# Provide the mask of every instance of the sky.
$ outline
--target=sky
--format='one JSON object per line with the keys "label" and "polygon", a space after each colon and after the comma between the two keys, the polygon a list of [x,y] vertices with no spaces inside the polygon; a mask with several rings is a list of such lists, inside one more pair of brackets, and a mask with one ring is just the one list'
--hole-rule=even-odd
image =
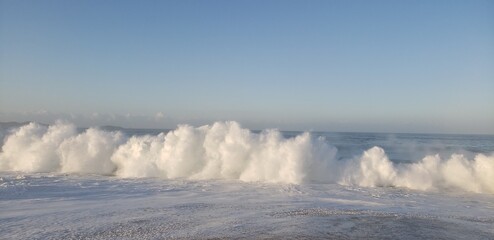
{"label": "sky", "polygon": [[286,130],[453,133],[473,133],[494,134],[494,1],[330,1],[219,1],[131,1],[91,0],[83,1],[61,0],[31,1],[0,0],[0,121],[36,121],[49,123],[61,118],[81,126],[110,125],[145,128],[173,128],[178,124],[202,125],[217,121],[234,120],[251,129],[277,128]]}

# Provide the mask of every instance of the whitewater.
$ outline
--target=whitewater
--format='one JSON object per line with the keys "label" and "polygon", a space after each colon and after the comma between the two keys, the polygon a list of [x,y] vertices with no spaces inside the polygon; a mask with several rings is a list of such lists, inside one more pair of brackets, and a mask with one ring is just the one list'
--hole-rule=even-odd
{"label": "whitewater", "polygon": [[0,239],[109,239],[218,238],[362,238],[381,239],[385,238],[494,239],[494,137],[486,135],[368,134],[362,133],[283,132],[273,129],[254,131],[244,128],[237,122],[219,122],[199,127],[181,125],[173,130],[141,130],[102,128],[81,129],[68,122],[59,121],[49,126],[36,123],[29,123],[21,126],[0,128],[1,145],[0,160]]}

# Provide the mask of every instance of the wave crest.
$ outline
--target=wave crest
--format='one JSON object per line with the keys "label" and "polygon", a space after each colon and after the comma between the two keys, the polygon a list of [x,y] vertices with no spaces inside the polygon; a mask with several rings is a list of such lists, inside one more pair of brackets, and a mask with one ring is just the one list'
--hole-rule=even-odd
{"label": "wave crest", "polygon": [[108,132],[93,127],[79,134],[73,124],[62,122],[49,126],[31,123],[18,128],[6,136],[0,155],[0,170],[7,171],[77,173],[91,173],[131,178],[147,177],[201,179],[236,179],[244,181],[259,181],[298,184],[308,182],[336,183],[368,187],[391,186],[422,190],[453,188],[466,191],[494,193],[494,155],[490,156],[479,154],[471,161],[461,154],[454,154],[448,159],[442,159],[438,154],[429,156],[416,163],[410,164],[395,164],[391,162],[383,149],[379,147],[373,147],[354,159],[344,160],[336,160],[337,149],[331,145],[323,138],[317,138],[306,132],[292,138],[284,138],[278,130],[266,130],[256,134],[243,128],[236,122],[220,122],[196,128],[188,125],[180,125],[175,130],[157,135],[133,136],[128,138],[119,132]]}
{"label": "wave crest", "polygon": [[481,154],[477,154],[473,160],[469,160],[463,154],[454,154],[448,159],[441,159],[439,154],[427,156],[417,163],[409,164],[401,164],[395,165],[389,159],[382,148],[374,147],[363,153],[361,157],[357,158],[345,167],[346,171],[339,183],[346,185],[356,185],[368,187],[391,186],[402,187],[419,190],[434,190],[451,188],[480,193],[484,192],[489,193],[494,193],[494,155],[488,156]]}

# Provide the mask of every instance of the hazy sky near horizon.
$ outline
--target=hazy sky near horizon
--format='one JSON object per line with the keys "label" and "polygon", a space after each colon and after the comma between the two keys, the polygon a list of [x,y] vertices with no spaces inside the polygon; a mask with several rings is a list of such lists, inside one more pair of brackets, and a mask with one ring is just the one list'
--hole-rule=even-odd
{"label": "hazy sky near horizon", "polygon": [[235,120],[250,128],[276,128],[295,130],[478,133],[494,133],[494,1],[219,1],[49,1],[22,1],[0,0],[0,121],[36,121],[49,122],[59,118],[72,121],[79,125],[119,125],[127,127],[156,127],[171,128],[179,123],[204,124],[219,120]]}

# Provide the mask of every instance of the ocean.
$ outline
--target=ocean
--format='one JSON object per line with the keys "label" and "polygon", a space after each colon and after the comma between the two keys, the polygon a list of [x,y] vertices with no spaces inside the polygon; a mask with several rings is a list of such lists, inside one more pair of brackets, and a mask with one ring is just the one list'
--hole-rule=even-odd
{"label": "ocean", "polygon": [[129,129],[110,127],[82,129],[66,122],[58,122],[50,126],[34,123],[0,125],[1,148],[0,157],[0,239],[230,239],[234,238],[261,239],[494,239],[494,135],[395,134],[379,133],[287,132],[275,130],[252,131],[235,122],[218,122],[200,127],[182,125],[172,130],[148,129]]}

